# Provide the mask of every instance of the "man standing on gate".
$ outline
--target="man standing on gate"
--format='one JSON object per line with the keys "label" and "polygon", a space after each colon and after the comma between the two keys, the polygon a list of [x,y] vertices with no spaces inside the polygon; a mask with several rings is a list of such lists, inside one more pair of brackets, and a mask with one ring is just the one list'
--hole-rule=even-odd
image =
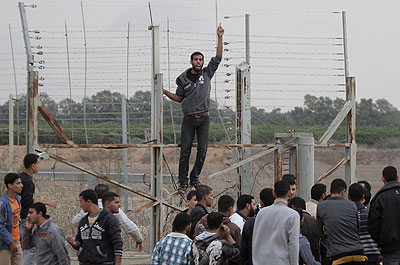
{"label": "man standing on gate", "polygon": [[163,89],[163,94],[172,100],[177,102],[182,103],[182,109],[184,116],[181,128],[181,148],[179,166],[179,192],[185,192],[188,185],[188,181],[187,177],[189,169],[189,159],[195,134],[196,134],[198,143],[196,160],[194,165],[190,174],[190,185],[197,186],[201,184],[198,176],[201,172],[205,159],[207,150],[210,121],[209,116],[210,95],[211,87],[211,80],[221,61],[223,50],[223,40],[224,30],[220,23],[217,29],[218,42],[216,56],[212,57],[207,67],[203,68],[204,62],[204,55],[197,51],[191,54],[191,61],[192,68],[188,69],[184,72],[176,79],[177,89],[175,94]]}

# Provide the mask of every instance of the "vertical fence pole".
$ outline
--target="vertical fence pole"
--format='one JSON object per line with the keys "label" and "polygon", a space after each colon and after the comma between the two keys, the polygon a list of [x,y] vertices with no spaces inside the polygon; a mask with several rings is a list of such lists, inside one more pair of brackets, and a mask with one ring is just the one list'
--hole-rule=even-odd
{"label": "vertical fence pole", "polygon": [[346,122],[347,120],[346,142],[351,145],[345,149],[345,154],[349,157],[349,161],[345,165],[345,175],[346,183],[349,184],[353,183],[357,181],[356,157],[357,153],[356,134],[356,85],[354,77],[348,77],[346,83],[346,100],[352,102],[352,108],[347,115]]}
{"label": "vertical fence pole", "polygon": [[304,136],[300,135],[298,139],[298,146],[297,150],[298,154],[298,177],[297,181],[298,191],[298,195],[306,201],[309,201],[311,198],[311,189],[314,183],[314,136]]}
{"label": "vertical fence pole", "polygon": [[13,101],[13,97],[10,93],[9,98],[9,171],[13,171],[14,157],[14,110],[13,105],[14,105]]}
{"label": "vertical fence pole", "polygon": [[[122,144],[127,144],[127,116],[126,99],[124,95],[121,96],[121,101],[122,121]],[[127,185],[128,185],[128,171],[127,167],[128,161],[128,148],[124,148],[122,149],[123,155],[123,183]],[[124,189],[123,193],[124,201],[124,210],[127,211],[129,202],[128,203],[129,196],[128,191]]]}

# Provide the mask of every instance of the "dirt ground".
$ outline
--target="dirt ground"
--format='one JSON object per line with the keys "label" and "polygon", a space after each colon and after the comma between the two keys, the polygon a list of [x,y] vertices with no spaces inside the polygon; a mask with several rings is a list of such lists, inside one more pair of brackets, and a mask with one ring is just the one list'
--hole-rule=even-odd
{"label": "dirt ground", "polygon": [[[36,199],[41,200],[59,199],[59,205],[56,209],[50,208],[49,213],[56,223],[62,228],[66,235],[72,235],[76,234],[76,227],[71,226],[71,219],[79,210],[79,203],[78,198],[79,192],[87,188],[87,180],[83,179],[79,181],[61,181],[55,179],[63,172],[77,171],[59,162],[50,159],[41,161],[40,170],[44,172],[53,172],[54,180],[36,180]],[[122,172],[122,150],[84,149],[51,149],[47,151],[54,153],[86,168],[93,169],[106,175],[111,172]],[[373,194],[383,185],[381,181],[381,170],[388,165],[398,165],[400,161],[397,149],[384,150],[359,148],[357,155],[357,164],[358,180],[366,180],[371,183]],[[257,198],[260,190],[265,187],[271,187],[273,183],[273,153],[252,162],[254,188],[252,194]],[[236,156],[232,149],[221,149],[209,148],[206,161],[201,175],[206,176],[222,169],[235,162]],[[344,148],[331,149],[323,148],[315,148],[315,177],[318,177],[343,158],[344,154]],[[150,172],[150,150],[131,148],[129,152],[129,173],[135,173]],[[206,183],[213,188],[214,195],[227,194],[234,196],[235,192],[236,172],[232,171]],[[145,239],[145,251],[149,253],[150,210],[144,210],[140,213],[129,217],[138,225]],[[179,149],[165,149],[166,160],[173,173],[177,174],[177,162],[179,158]],[[0,146],[0,171],[5,172],[9,171],[9,155],[8,146]],[[129,209],[134,210],[150,201],[134,194],[129,194]],[[23,157],[25,151],[24,147],[14,148],[14,171],[20,171]],[[172,220],[175,213],[167,208],[165,212],[165,221],[164,234],[169,233]],[[322,182],[328,185],[333,178],[344,178],[344,166]],[[124,234],[124,250],[133,250],[135,245],[132,239]],[[150,193],[149,184],[144,182],[132,184],[134,188]],[[171,202],[184,208],[181,197],[174,197]],[[170,193],[174,192],[174,186],[166,183],[164,191]],[[164,163],[163,174],[168,174],[166,163]],[[118,193],[122,194],[121,188],[111,188]],[[253,154],[258,153],[262,149],[252,150]],[[4,185],[0,185],[0,191],[4,192]],[[73,257],[76,252],[70,249],[70,253]],[[191,158],[191,166],[194,161],[194,154]]]}

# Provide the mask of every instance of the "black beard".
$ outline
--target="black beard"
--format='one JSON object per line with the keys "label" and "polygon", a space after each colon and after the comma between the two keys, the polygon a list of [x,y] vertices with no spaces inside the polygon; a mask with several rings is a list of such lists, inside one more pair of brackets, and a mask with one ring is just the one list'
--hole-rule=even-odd
{"label": "black beard", "polygon": [[255,214],[255,212],[253,208],[251,208],[249,213],[247,217],[253,217]]}

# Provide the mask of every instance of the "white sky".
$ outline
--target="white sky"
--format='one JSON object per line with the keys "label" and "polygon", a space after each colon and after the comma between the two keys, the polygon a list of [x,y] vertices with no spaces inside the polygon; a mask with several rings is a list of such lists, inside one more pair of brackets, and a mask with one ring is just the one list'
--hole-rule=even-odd
{"label": "white sky", "polygon": [[[244,13],[250,13],[251,23],[252,101],[254,106],[267,108],[278,107],[286,108],[301,105],[304,94],[309,93],[319,96],[344,97],[344,93],[333,92],[344,87],[303,86],[298,84],[331,84],[343,83],[343,78],[330,76],[343,72],[330,70],[304,70],[305,67],[330,68],[343,67],[343,63],[329,60],[338,57],[325,54],[341,52],[342,46],[329,46],[342,41],[325,38],[342,37],[341,16],[331,12],[345,10],[347,14],[348,43],[350,75],[355,76],[357,84],[357,98],[386,98],[400,110],[400,97],[397,89],[400,78],[400,73],[397,64],[400,58],[399,46],[400,0],[371,1],[361,0],[345,0],[326,1],[316,0],[276,1],[252,0],[248,1],[228,0],[218,0],[218,17],[225,29],[225,40],[231,43],[224,48],[232,49],[224,53],[224,57],[233,58],[228,61],[223,61],[217,76],[219,104],[233,106],[234,93],[224,91],[233,88],[234,76],[227,77],[226,73],[234,72],[234,65],[244,60]],[[120,1],[86,0],[84,4],[85,19],[88,32],[89,67],[88,82],[88,95],[107,88],[126,94],[126,23],[131,22],[131,47],[129,85],[129,97],[137,90],[148,89],[150,84],[149,68],[151,39],[146,29],[149,24],[148,1]],[[164,76],[164,86],[168,86],[166,38],[166,21],[169,16],[171,33],[171,87],[174,91],[174,78],[188,66],[190,51],[203,50],[207,58],[215,54],[215,1],[169,0],[151,1],[154,23],[161,25],[161,57]],[[69,96],[65,57],[64,20],[70,31],[82,31],[80,1],[40,0],[25,3],[39,5],[36,9],[27,8],[27,16],[30,30],[41,30],[42,41],[32,41],[32,45],[42,44],[46,69],[39,74],[47,79],[40,89],[58,100]],[[11,25],[16,61],[19,93],[25,92],[24,80],[25,76],[24,49],[17,1],[3,0],[0,12],[0,103],[4,102],[10,93],[16,94],[13,81],[8,24]],[[76,64],[71,63],[73,93],[77,100],[83,96],[83,41],[81,32],[70,32],[70,47],[79,53],[71,56],[71,60],[77,60]],[[297,84],[293,86],[271,86],[270,83],[288,83]],[[227,20],[223,16],[238,16]],[[111,73],[98,75],[103,70]],[[282,66],[301,67],[297,68],[282,68]],[[295,89],[300,91],[283,92]],[[230,67],[222,66],[231,63]],[[112,36],[116,38],[103,38]]]}

